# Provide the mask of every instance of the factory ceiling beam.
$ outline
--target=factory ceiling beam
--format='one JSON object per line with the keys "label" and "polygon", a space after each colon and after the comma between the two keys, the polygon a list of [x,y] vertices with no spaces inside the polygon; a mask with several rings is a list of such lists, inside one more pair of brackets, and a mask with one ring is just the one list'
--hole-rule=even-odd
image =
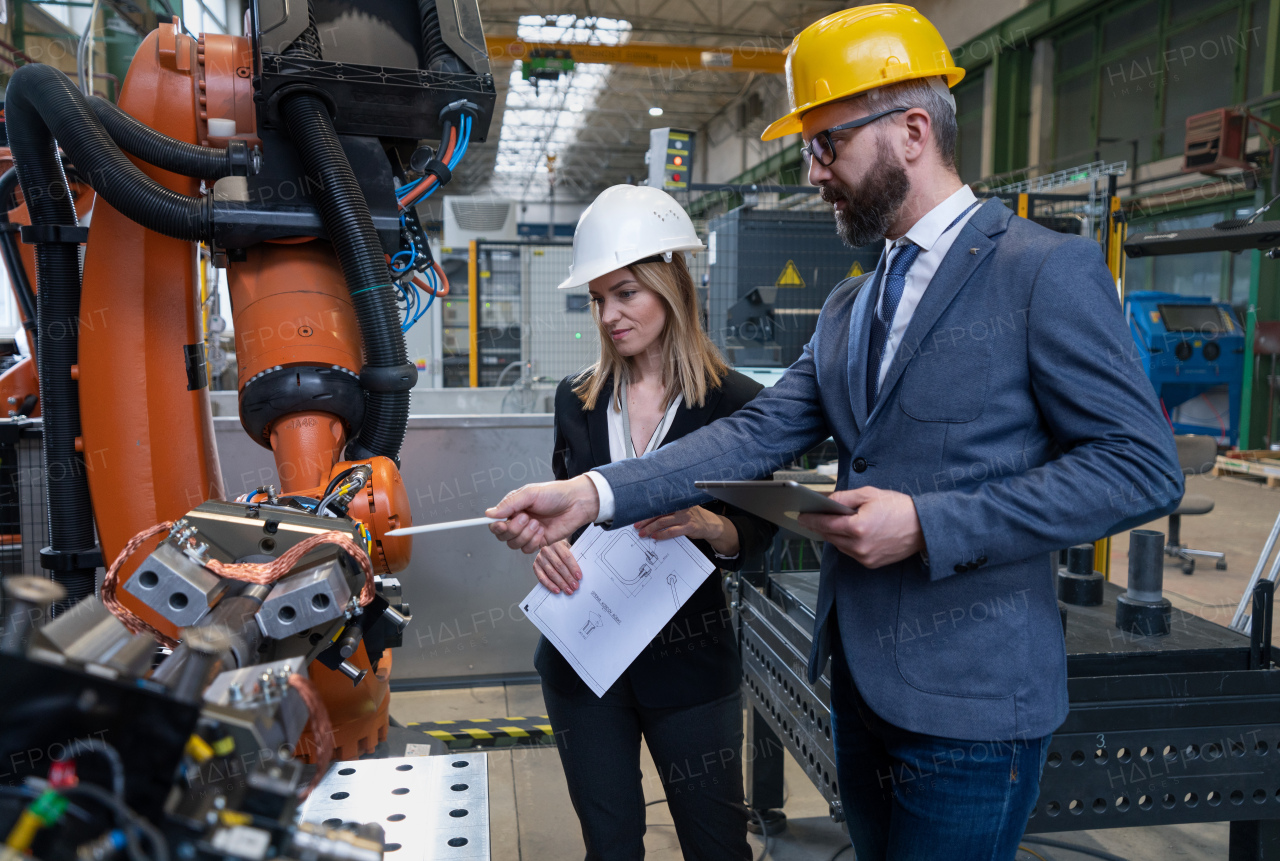
{"label": "factory ceiling beam", "polygon": [[754,47],[710,47],[634,42],[617,45],[585,44],[554,42],[527,42],[511,36],[486,36],[486,42],[491,60],[521,60],[534,51],[566,51],[575,63],[592,63],[669,69],[729,72],[757,72],[780,74],[784,71],[785,51]]}
{"label": "factory ceiling beam", "polygon": [[[633,33],[656,34],[668,33],[684,40],[692,36],[707,36],[725,39],[749,39],[757,43],[785,48],[794,33],[816,20],[848,6],[843,0],[702,0],[694,3],[677,0],[561,0],[554,8],[554,15],[573,15],[580,18],[606,17],[625,20],[631,24]],[[503,24],[516,25],[523,16],[552,16],[546,4],[537,0],[481,0],[482,15],[487,25]]]}

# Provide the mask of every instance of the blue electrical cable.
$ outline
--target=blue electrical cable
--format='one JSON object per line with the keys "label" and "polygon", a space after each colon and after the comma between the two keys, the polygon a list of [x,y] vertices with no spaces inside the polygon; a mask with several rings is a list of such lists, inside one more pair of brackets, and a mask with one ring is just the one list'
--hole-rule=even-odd
{"label": "blue electrical cable", "polygon": [[[466,151],[469,144],[470,130],[471,119],[467,116],[464,123],[464,134],[461,143],[455,151],[454,156],[450,161],[448,166],[451,171],[455,169],[461,160]],[[431,196],[435,191],[441,187],[440,183],[436,183],[418,198],[414,199],[411,205],[417,205]]]}
{"label": "blue electrical cable", "polygon": [[[469,116],[464,116],[462,126],[461,139],[452,156],[447,166],[451,172],[459,163],[465,154],[469,144],[472,120]],[[396,190],[397,198],[403,203],[406,199],[408,194],[419,183],[416,181],[400,187]],[[420,196],[415,198],[409,205],[416,205],[432,195],[442,184],[438,182]]]}
{"label": "blue electrical cable", "polygon": [[450,168],[452,170],[465,154],[468,147],[470,138],[472,121],[471,117],[467,116],[464,123],[464,135],[462,144],[459,151],[455,155]]}
{"label": "blue electrical cable", "polygon": [[[391,270],[397,274],[401,274],[407,271],[409,267],[413,264],[416,254],[411,251],[401,251],[392,257],[390,264]],[[410,261],[402,266],[397,266],[397,260],[403,256],[408,256]]]}
{"label": "blue electrical cable", "polygon": [[[423,270],[428,280],[428,297],[424,304],[421,298],[422,289],[412,278],[407,285],[394,282],[400,299],[405,302],[405,319],[402,325],[402,332],[406,332],[422,318],[431,307],[439,289],[439,280],[432,266]],[[397,275],[403,275],[416,267],[420,255],[415,243],[410,239],[410,248],[399,252],[391,258],[390,268]],[[454,170],[463,158],[469,146],[472,123],[472,117],[464,115],[460,126],[459,141],[447,165],[450,171]],[[421,179],[401,186],[394,191],[402,208],[415,206],[425,200],[442,185],[438,182],[424,193],[411,199],[410,195]],[[406,226],[403,213],[400,218],[402,227]],[[403,265],[399,262],[403,256],[409,258]]]}

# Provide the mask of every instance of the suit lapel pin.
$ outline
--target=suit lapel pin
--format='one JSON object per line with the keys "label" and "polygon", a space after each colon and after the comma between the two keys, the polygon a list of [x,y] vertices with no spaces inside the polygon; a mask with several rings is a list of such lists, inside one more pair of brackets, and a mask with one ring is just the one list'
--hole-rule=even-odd
{"label": "suit lapel pin", "polygon": [[973,247],[969,249],[969,253],[972,255],[976,255],[978,252],[978,248],[974,247]]}

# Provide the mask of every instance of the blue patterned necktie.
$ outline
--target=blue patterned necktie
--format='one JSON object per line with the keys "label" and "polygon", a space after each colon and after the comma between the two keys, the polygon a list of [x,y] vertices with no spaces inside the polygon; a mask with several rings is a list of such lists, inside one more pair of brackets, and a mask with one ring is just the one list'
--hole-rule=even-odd
{"label": "blue patterned necktie", "polygon": [[909,241],[899,247],[888,269],[882,300],[879,309],[872,314],[866,385],[868,415],[874,410],[877,401],[881,363],[896,312],[905,288],[905,276],[921,251],[921,247]]}

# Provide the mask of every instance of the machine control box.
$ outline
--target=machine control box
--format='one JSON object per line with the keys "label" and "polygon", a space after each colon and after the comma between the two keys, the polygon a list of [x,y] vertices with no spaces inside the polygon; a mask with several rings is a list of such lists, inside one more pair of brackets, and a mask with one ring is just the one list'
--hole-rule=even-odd
{"label": "machine control box", "polygon": [[1221,444],[1237,444],[1244,355],[1244,330],[1229,305],[1212,299],[1152,291],[1138,291],[1125,297],[1125,314],[1141,363],[1177,433],[1206,434],[1216,437]]}

